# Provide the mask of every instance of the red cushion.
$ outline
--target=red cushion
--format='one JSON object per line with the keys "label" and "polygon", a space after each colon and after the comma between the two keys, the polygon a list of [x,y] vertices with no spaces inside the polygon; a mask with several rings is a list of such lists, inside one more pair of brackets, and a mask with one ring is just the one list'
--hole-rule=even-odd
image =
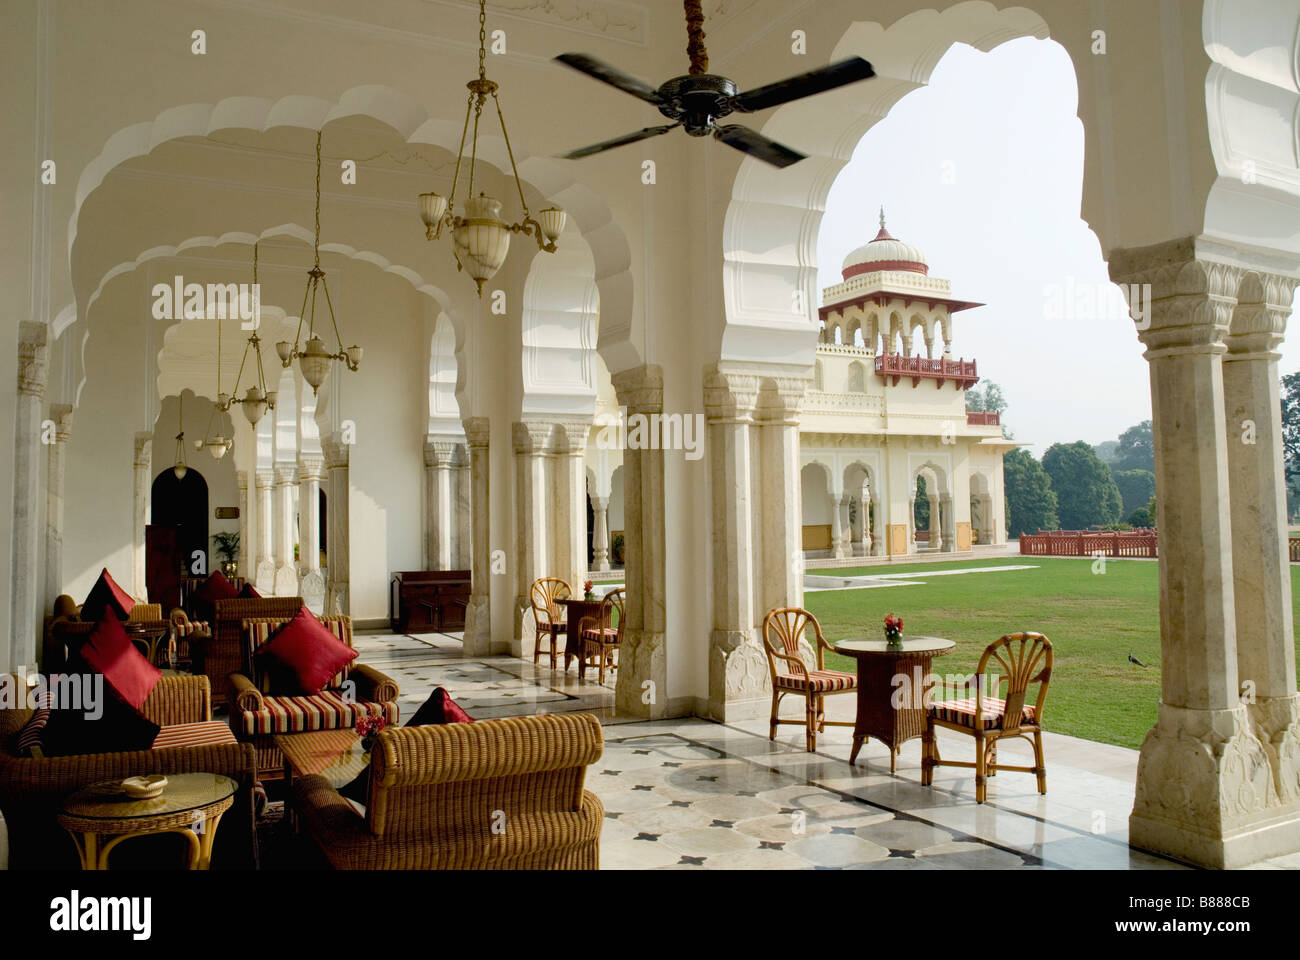
{"label": "red cushion", "polygon": [[246,582],[240,590],[238,594],[238,598],[243,599],[254,599],[261,598],[261,595],[250,582]]}
{"label": "red cushion", "polygon": [[196,591],[198,597],[209,603],[214,603],[219,600],[235,599],[239,596],[239,592],[220,571],[214,571]]}
{"label": "red cushion", "polygon": [[111,608],[119,620],[126,620],[136,601],[117,584],[105,567],[82,605],[80,618],[87,622],[97,622],[102,619],[106,609]]}
{"label": "red cushion", "polygon": [[272,661],[269,667],[274,675],[293,681],[299,695],[316,695],[346,665],[358,656],[356,652],[340,640],[303,605],[296,616],[279,630],[255,655],[259,658],[268,658]]}
{"label": "red cushion", "polygon": [[104,616],[79,649],[79,655],[94,669],[103,674],[106,683],[123,700],[138,711],[162,675],[162,672],[147,661],[128,638],[121,623],[110,616]]}

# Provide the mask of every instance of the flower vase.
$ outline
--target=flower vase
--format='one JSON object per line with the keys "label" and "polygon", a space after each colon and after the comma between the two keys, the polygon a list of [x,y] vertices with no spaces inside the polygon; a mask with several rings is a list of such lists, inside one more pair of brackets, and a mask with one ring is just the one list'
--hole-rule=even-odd
{"label": "flower vase", "polygon": [[901,650],[903,647],[902,631],[896,631],[886,630],[885,637],[886,635],[887,647],[891,650]]}

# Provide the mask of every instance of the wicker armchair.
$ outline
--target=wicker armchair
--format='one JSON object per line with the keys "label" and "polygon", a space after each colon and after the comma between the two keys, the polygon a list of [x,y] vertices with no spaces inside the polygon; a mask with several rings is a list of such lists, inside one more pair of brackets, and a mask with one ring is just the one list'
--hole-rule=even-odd
{"label": "wicker armchair", "polygon": [[[153,773],[169,774],[199,772],[224,774],[240,784],[232,808],[221,821],[214,851],[214,868],[254,869],[258,863],[253,794],[257,771],[253,748],[247,744],[231,743],[46,758],[21,758],[8,753],[11,740],[33,713],[29,709],[0,710],[0,812],[8,828],[10,869],[76,869],[79,862],[73,842],[56,820],[64,796],[95,782]],[[211,721],[210,687],[206,676],[162,677],[142,706],[142,713],[157,724],[170,725]],[[173,869],[177,861],[170,858],[160,862]]]}
{"label": "wicker armchair", "polygon": [[205,652],[203,671],[211,680],[214,693],[214,702],[219,705],[225,703],[228,690],[227,678],[230,674],[245,670],[244,620],[255,618],[272,618],[286,621],[297,614],[304,603],[302,597],[265,597],[221,600],[216,601],[211,630],[212,635]]}
{"label": "wicker armchair", "polygon": [[342,869],[597,869],[604,810],[597,797],[583,789],[586,767],[599,759],[604,745],[599,721],[590,715],[566,714],[485,720],[474,723],[384,729],[372,751],[370,787],[364,814],[360,813],[321,776],[298,777],[293,784],[294,802],[301,824],[333,867]]}
{"label": "wicker armchair", "polygon": [[584,677],[589,657],[597,657],[598,673],[598,682],[604,683],[607,664],[613,667],[613,655],[619,648],[623,637],[626,618],[624,614],[625,590],[621,588],[610,592],[602,600],[598,618],[583,617],[578,624],[578,633],[581,643],[579,650],[579,679]]}
{"label": "wicker armchair", "polygon": [[558,636],[567,632],[568,624],[561,622],[562,611],[557,601],[569,598],[572,594],[566,581],[556,578],[540,578],[532,584],[530,595],[536,630],[534,653],[535,665],[542,651],[541,644],[544,638],[548,639],[550,663],[552,669],[556,668]]}
{"label": "wicker armchair", "polygon": [[[934,766],[974,767],[976,773],[976,800],[982,804],[986,799],[986,780],[1000,769],[1035,773],[1040,794],[1046,794],[1046,774],[1041,737],[1043,712],[1054,661],[1052,643],[1039,633],[1018,633],[1001,637],[985,650],[974,674],[959,689],[968,695],[959,699],[934,702],[927,710],[927,729],[923,739],[922,784],[932,785]],[[976,762],[941,760],[935,734],[936,726],[971,736],[975,740]],[[1022,738],[1032,743],[1035,756],[1034,767],[1001,765],[997,761],[997,741],[1008,738]],[[1028,686],[1039,684],[1034,705],[1027,705]],[[995,661],[1003,675],[989,678],[990,661]],[[1008,684],[1005,699],[996,697],[1004,681]]]}
{"label": "wicker armchair", "polygon": [[178,607],[170,613],[171,631],[169,641],[168,656],[169,662],[179,665],[189,665],[194,673],[204,674],[207,650],[212,638],[212,628],[210,623],[203,621],[191,621],[183,609]]}
{"label": "wicker armchair", "polygon": [[[816,751],[816,735],[827,726],[854,726],[854,721],[830,721],[825,719],[824,702],[826,696],[857,691],[857,677],[853,674],[825,669],[824,653],[832,648],[825,640],[816,617],[806,610],[799,608],[778,608],[767,612],[762,625],[762,637],[768,661],[773,695],[770,720],[769,740],[775,740],[778,724],[804,725],[806,729],[806,749],[810,752]],[[788,693],[805,697],[805,717],[801,720],[779,718],[780,700]],[[810,670],[800,656],[800,644],[809,625],[813,630],[816,668]]]}
{"label": "wicker armchair", "polygon": [[[270,686],[268,677],[258,675],[252,655],[285,620],[270,618],[255,618],[244,621],[244,671],[230,674],[227,681],[231,728],[237,739],[252,743],[256,749],[258,766],[264,780],[283,777],[284,757],[274,741],[278,735],[330,729],[351,729],[362,716],[383,716],[390,726],[399,721],[398,687],[395,681],[373,667],[353,661],[328,686],[315,696],[278,695]],[[347,615],[320,618],[322,623],[344,644],[353,647],[352,621]]]}

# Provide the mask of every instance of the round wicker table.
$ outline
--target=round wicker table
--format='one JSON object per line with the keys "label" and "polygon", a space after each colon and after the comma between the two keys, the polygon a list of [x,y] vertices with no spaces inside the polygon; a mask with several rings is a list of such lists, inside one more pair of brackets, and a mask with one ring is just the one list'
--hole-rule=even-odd
{"label": "round wicker table", "polygon": [[954,641],[931,637],[909,637],[902,640],[901,645],[892,647],[883,639],[846,640],[833,645],[835,652],[857,659],[858,670],[857,709],[850,763],[854,763],[863,744],[871,735],[890,748],[891,773],[895,772],[897,754],[903,743],[923,735],[926,727],[925,692],[932,658],[949,654],[955,647]]}
{"label": "round wicker table", "polygon": [[70,834],[77,847],[83,870],[107,870],[109,854],[122,841],[135,837],[176,832],[189,839],[188,870],[205,870],[209,868],[214,837],[222,815],[232,804],[237,785],[233,779],[216,774],[194,773],[168,775],[166,787],[160,797],[144,800],[133,799],[123,791],[120,779],[97,783],[76,792],[65,800],[58,821]]}

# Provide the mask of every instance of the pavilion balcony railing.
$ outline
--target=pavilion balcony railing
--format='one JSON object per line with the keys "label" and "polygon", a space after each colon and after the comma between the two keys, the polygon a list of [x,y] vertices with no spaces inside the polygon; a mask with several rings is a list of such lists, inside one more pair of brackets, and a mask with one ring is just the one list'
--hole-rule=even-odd
{"label": "pavilion balcony railing", "polygon": [[922,379],[933,379],[939,388],[951,380],[958,389],[969,389],[979,381],[975,361],[936,359],[921,357],[909,357],[897,354],[887,354],[876,357],[875,372],[896,386],[903,377],[912,378],[914,387],[919,386]]}
{"label": "pavilion balcony railing", "polygon": [[1022,555],[1036,556],[1088,557],[1100,555],[1119,558],[1156,558],[1158,554],[1158,537],[1155,528],[1130,531],[1040,531],[1036,535],[1022,534],[1020,538],[1020,551]]}
{"label": "pavilion balcony railing", "polygon": [[994,413],[980,412],[968,412],[966,416],[968,425],[973,426],[1000,426],[1000,414],[995,412]]}

